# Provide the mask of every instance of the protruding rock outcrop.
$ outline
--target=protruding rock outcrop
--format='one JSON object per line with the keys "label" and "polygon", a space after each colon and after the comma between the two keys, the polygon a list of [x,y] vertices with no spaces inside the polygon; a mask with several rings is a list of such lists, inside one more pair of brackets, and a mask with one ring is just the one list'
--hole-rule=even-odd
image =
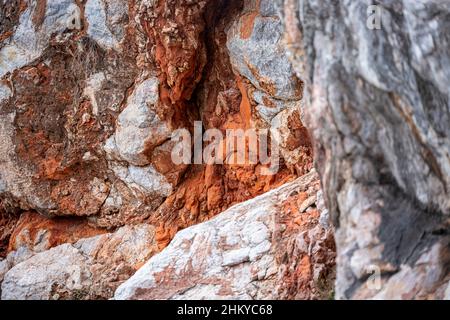
{"label": "protruding rock outcrop", "polygon": [[319,183],[316,174],[313,172],[290,183],[244,203],[234,206],[210,221],[197,225],[179,232],[167,248],[152,258],[132,277],[118,288],[115,294],[115,299],[306,299],[332,297],[334,269],[334,243],[330,227],[326,223],[326,210],[319,211],[317,205],[320,195]]}
{"label": "protruding rock outcrop", "polygon": [[307,89],[305,103],[306,122],[315,143],[316,165],[321,176],[325,199],[336,229],[337,255],[337,273],[336,292],[338,298],[366,298],[411,299],[443,298],[450,277],[449,268],[450,160],[449,156],[450,42],[447,30],[450,26],[450,6],[447,2],[431,0],[407,1],[371,1],[277,0],[285,25],[285,42],[300,78],[305,81]]}
{"label": "protruding rock outcrop", "polygon": [[[113,287],[130,276],[135,266],[133,257],[141,252],[146,258],[162,250],[179,230],[207,221],[232,206],[260,195],[308,173],[312,167],[312,146],[301,115],[302,82],[295,74],[282,45],[282,21],[277,15],[272,1],[182,0],[90,0],[84,1],[66,0],[0,1],[0,234],[1,280],[5,274],[3,298],[110,298]],[[279,144],[281,151],[280,170],[273,175],[265,175],[268,163],[220,164],[175,164],[170,157],[175,143],[170,140],[174,131],[182,128],[193,133],[195,120],[202,122],[203,129],[216,129],[223,133],[230,129],[274,129],[270,145]],[[80,247],[80,243],[101,241],[122,232],[132,234],[136,225],[151,230],[151,246],[134,251],[117,262],[111,252],[100,262]],[[92,265],[108,266],[108,260],[119,280],[99,278]],[[33,270],[22,281],[18,281],[25,270]],[[75,265],[76,269],[65,270],[69,263]],[[310,289],[305,296],[316,297]]]}
{"label": "protruding rock outcrop", "polygon": [[0,263],[0,279],[4,278],[1,288],[1,299],[31,299],[35,300],[62,299],[103,299],[110,298],[117,286],[129,277],[151,256],[158,250],[154,237],[156,232],[153,227],[148,225],[125,226],[112,234],[106,234],[80,240],[73,244],[66,243],[48,250],[36,253],[24,247],[10,253],[6,259]]}

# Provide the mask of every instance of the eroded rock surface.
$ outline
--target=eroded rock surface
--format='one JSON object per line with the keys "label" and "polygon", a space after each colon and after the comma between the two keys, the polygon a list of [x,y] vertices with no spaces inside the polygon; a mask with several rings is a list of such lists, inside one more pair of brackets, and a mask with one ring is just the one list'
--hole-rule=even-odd
{"label": "eroded rock surface", "polygon": [[62,299],[105,299],[111,297],[116,287],[130,276],[151,256],[158,250],[154,237],[156,232],[153,227],[148,225],[125,226],[114,233],[83,239],[73,244],[67,243],[39,253],[33,253],[23,248],[12,252],[3,262],[3,269],[10,269],[3,276],[3,282],[1,288],[1,299],[31,299],[35,300]]}
{"label": "eroded rock surface", "polygon": [[[376,1],[377,7],[370,7],[374,1],[277,0],[285,25],[285,42],[299,77],[306,82],[305,112],[308,126],[315,142],[316,165],[321,176],[326,202],[336,229],[337,256],[337,271],[336,294],[338,298],[369,298],[412,299],[443,298],[449,281],[449,201],[450,173],[449,112],[450,64],[448,28],[450,23],[450,5],[442,1]],[[377,30],[375,20],[378,11],[380,26]]]}
{"label": "eroded rock surface", "polygon": [[[312,147],[300,110],[302,95],[302,82],[296,75],[282,44],[282,23],[271,1],[183,0],[118,0],[52,0],[0,1],[0,258],[0,283],[4,276],[2,298],[110,298],[115,287],[133,273],[137,264],[165,247],[179,230],[207,221],[232,206],[260,195],[308,173],[312,167]],[[175,130],[183,128],[192,133],[195,120],[201,121],[204,129],[217,129],[224,133],[229,129],[274,129],[273,142],[281,146],[280,170],[275,175],[265,175],[268,164],[257,163],[213,165],[174,164],[170,156],[175,143],[170,139]],[[106,250],[103,258],[85,251],[83,243],[103,247],[99,243],[122,243],[113,239],[118,233],[133,239],[135,224],[148,229],[149,248],[140,246],[116,259],[112,247]],[[314,292],[306,290],[305,296],[317,297]],[[112,274],[110,278],[101,278],[101,272]]]}
{"label": "eroded rock surface", "polygon": [[[177,230],[208,219],[236,203],[244,201],[305,173],[311,169],[312,149],[299,113],[302,84],[295,74],[280,43],[282,34],[281,21],[275,14],[275,8],[270,1],[255,2],[251,1],[122,1],[92,0],[85,2],[51,0],[22,2],[17,10],[2,3],[2,14],[7,22],[1,35],[0,130],[2,169],[0,173],[0,192],[11,210],[34,210],[46,216],[88,216],[90,223],[100,227],[113,228],[150,219],[150,223],[159,224],[170,239]],[[292,128],[277,131],[282,147],[284,161],[278,174],[268,180],[262,173],[262,165],[216,167],[176,165],[170,159],[173,144],[170,140],[173,130],[183,128],[193,131],[193,120],[202,120],[206,129],[268,128],[274,118],[277,128]],[[244,21],[251,12],[255,13],[256,27]],[[255,69],[255,75],[242,67],[250,56],[252,60],[250,69]],[[195,201],[184,194],[186,188],[193,188]],[[286,71],[285,75],[278,72],[277,62]],[[263,50],[271,49],[271,54],[264,59]],[[165,219],[157,212],[160,206],[165,213]],[[244,28],[249,37],[235,30]],[[250,49],[259,50],[256,57]]]}
{"label": "eroded rock surface", "polygon": [[333,289],[334,255],[334,243],[330,227],[320,222],[320,216],[327,214],[325,210],[321,212],[317,209],[317,195],[319,184],[316,173],[313,172],[294,181],[247,202],[234,206],[210,221],[192,227],[179,232],[167,248],[152,258],[132,277],[118,288],[115,294],[115,299],[296,299],[328,298]]}
{"label": "eroded rock surface", "polygon": [[[153,255],[161,251],[116,292],[116,298],[323,298],[329,295],[334,261],[332,238],[320,203],[321,195],[314,173],[299,178],[311,171],[313,154],[337,240],[336,298],[387,298],[420,299],[449,297],[450,131],[450,59],[449,50],[450,4],[440,0],[379,0],[373,8],[373,1],[295,0],[86,0],[0,0],[0,260],[1,298],[75,299],[110,298],[116,289]],[[238,165],[174,164],[171,158],[173,131],[183,128],[193,134],[195,120],[201,121],[204,129],[239,129],[274,130],[270,143],[280,145],[281,168],[275,175],[265,176],[267,165],[260,162]],[[166,250],[162,251],[181,230]]]}

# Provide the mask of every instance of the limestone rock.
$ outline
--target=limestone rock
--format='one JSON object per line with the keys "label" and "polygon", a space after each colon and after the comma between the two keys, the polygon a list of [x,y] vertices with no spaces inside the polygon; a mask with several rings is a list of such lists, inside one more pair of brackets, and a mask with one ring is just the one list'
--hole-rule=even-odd
{"label": "limestone rock", "polygon": [[242,75],[249,79],[256,88],[274,98],[282,100],[300,100],[302,94],[301,89],[300,80],[296,78],[294,70],[287,56],[281,41],[283,26],[281,21],[276,14],[275,7],[271,0],[253,1],[247,0],[241,18],[232,27],[228,33],[228,39],[227,46],[230,53],[230,58],[234,68]]}
{"label": "limestone rock", "polygon": [[[156,54],[155,59],[161,70],[158,74],[160,99],[158,111],[167,117],[172,114],[171,128],[185,127],[192,132],[192,121],[202,119],[204,129],[218,129],[225,133],[227,129],[236,129],[261,128],[260,123],[253,123],[252,118],[261,118],[253,108],[257,105],[252,100],[251,84],[234,69],[230,62],[230,53],[226,45],[228,38],[227,30],[239,19],[243,9],[243,1],[218,0],[201,2],[181,1],[165,2],[143,2],[139,9],[145,19],[142,23],[149,36],[149,41]],[[167,245],[178,230],[183,229],[211,218],[235,204],[247,200],[263,193],[309,171],[312,165],[311,149],[309,149],[297,171],[294,165],[282,163],[280,170],[274,177],[267,177],[261,174],[263,165],[224,165],[204,166],[194,165],[184,171],[172,166],[168,152],[169,142],[153,149],[151,156],[153,166],[173,183],[177,184],[172,193],[154,213],[146,215],[151,223],[162,224],[160,236],[162,246]],[[297,106],[297,100],[284,103],[280,101],[279,110]],[[269,124],[265,123],[263,127],[267,128]],[[196,25],[191,29],[186,27]],[[277,112],[268,117],[275,116]]]}
{"label": "limestone rock", "polygon": [[[276,143],[287,166],[301,175],[310,170],[312,148],[309,141],[309,136],[303,122],[301,107],[303,92],[303,83],[297,76],[283,43],[283,24],[278,16],[275,4],[271,1],[262,0],[258,1],[245,0],[243,9],[239,16],[234,21],[227,33],[227,47],[234,72],[242,78],[239,87],[243,97],[247,97],[249,106],[245,106],[250,117],[250,125],[255,128],[271,128],[273,142]],[[245,107],[242,102],[241,110]]]}
{"label": "limestone rock", "polygon": [[[140,199],[140,203],[153,201],[150,207],[154,210],[162,203],[163,199],[171,194],[174,186],[167,180],[165,176],[157,171],[151,163],[151,156],[152,150],[165,143],[171,136],[171,131],[165,122],[161,121],[156,111],[159,99],[158,88],[159,81],[153,78],[144,81],[136,87],[128,99],[126,107],[118,117],[115,133],[105,143],[104,149],[109,163],[109,167],[120,180],[134,193],[136,199]],[[106,201],[110,203],[124,202],[123,196],[110,194]],[[120,197],[121,200],[113,200],[113,197]],[[108,210],[108,204],[104,210]],[[179,170],[183,171],[184,167]]]}
{"label": "limestone rock", "polygon": [[[132,277],[118,288],[115,294],[114,299],[266,299],[289,298],[318,298],[328,294],[330,289],[334,259],[333,242],[330,230],[321,226],[318,221],[319,212],[306,214],[299,212],[296,204],[318,190],[317,178],[314,172],[254,199],[232,207],[214,219],[179,232],[167,248],[152,258]],[[329,286],[321,287],[319,283],[325,283]],[[302,236],[302,246],[298,245],[299,241]]]}
{"label": "limestone rock", "polygon": [[[19,23],[9,43],[0,49],[0,78],[6,74],[29,64],[41,56],[48,45],[51,37],[56,35],[61,41],[64,36],[62,33],[68,29],[72,29],[71,25],[71,21],[80,19],[80,10],[74,0],[49,0],[44,7],[40,7],[41,2],[32,2],[21,16]],[[74,27],[80,29],[80,25]]]}
{"label": "limestone rock", "polygon": [[154,227],[146,225],[126,226],[111,234],[102,235],[91,238],[83,239],[73,244],[67,243],[16,261],[6,260],[10,261],[9,269],[4,276],[2,287],[2,299],[100,299],[109,298],[116,287],[128,277],[150,256],[154,253]]}
{"label": "limestone rock", "polygon": [[296,167],[299,172],[303,172],[304,170],[308,170],[308,159],[310,159],[312,155],[312,147],[309,134],[301,119],[300,109],[295,107],[280,111],[271,121],[271,128],[270,128],[273,140],[279,147],[281,155],[288,165]]}
{"label": "limestone rock", "polygon": [[6,85],[2,83],[0,83],[0,103],[2,103],[11,97],[12,93],[10,88]]}
{"label": "limestone rock", "polygon": [[324,197],[336,230],[337,258],[336,296],[343,299],[361,298],[416,299],[442,298],[449,276],[448,236],[450,207],[449,194],[450,181],[449,134],[449,112],[450,64],[448,28],[450,24],[450,5],[441,1],[377,1],[375,7],[371,1],[276,0],[286,29],[284,40],[298,75],[306,84],[305,119],[315,144],[316,162],[324,190]]}
{"label": "limestone rock", "polygon": [[124,0],[113,1],[107,0],[88,0],[85,5],[85,18],[88,24],[87,34],[102,47],[106,49],[110,49],[112,48],[117,49],[124,36],[124,27],[125,23],[128,18],[128,1]]}
{"label": "limestone rock", "polygon": [[[0,35],[1,44],[0,51],[0,115],[0,138],[2,146],[0,152],[0,189],[1,197],[15,210],[35,210],[46,216],[90,216],[99,214],[103,204],[108,195],[114,175],[109,169],[100,145],[112,132],[115,120],[111,115],[111,110],[117,110],[127,94],[126,90],[133,82],[136,75],[136,62],[132,62],[133,49],[129,47],[119,55],[105,52],[90,38],[83,31],[86,23],[84,5],[74,1],[32,1],[21,4],[18,12],[4,11],[15,25]],[[128,19],[117,18],[117,8],[110,7],[110,18],[124,28],[130,23]],[[126,5],[119,9],[127,16]],[[126,38],[128,45],[132,39]]]}
{"label": "limestone rock", "polygon": [[[133,273],[142,262],[168,245],[178,231],[209,220],[234,205],[253,198],[309,172],[312,166],[312,149],[301,112],[302,84],[295,72],[282,45],[282,23],[271,1],[184,0],[164,1],[91,0],[83,1],[66,0],[28,1],[0,1],[0,259],[0,277],[5,278],[2,295],[6,298],[70,299],[109,298],[116,287]],[[175,165],[170,156],[175,143],[170,140],[173,130],[183,128],[192,131],[195,120],[201,120],[205,129],[265,129],[273,125],[283,158],[279,172],[272,176],[264,175],[267,164],[235,165]],[[231,249],[223,257],[221,268],[239,269],[249,261],[255,262],[274,252],[273,243],[260,224],[254,226],[256,232],[247,247]],[[304,288],[305,298],[319,297],[316,286],[308,275],[300,282],[299,273],[286,275],[292,285],[277,295],[298,298],[297,285]],[[317,223],[318,214],[313,203],[309,204],[305,214]],[[330,238],[330,233],[317,227],[317,239]],[[297,268],[297,259],[286,262],[289,270]],[[315,265],[313,256],[302,261],[304,266]],[[298,249],[292,235],[291,240],[292,257]],[[309,244],[311,239],[304,235],[301,246]],[[273,234],[276,223],[269,223],[267,229]],[[264,298],[266,288],[256,295]],[[26,269],[31,271],[19,282]],[[299,195],[291,198],[297,205]],[[239,224],[234,229],[239,230],[246,226]]]}
{"label": "limestone rock", "polygon": [[69,244],[64,244],[45,253],[38,254],[16,266],[7,273],[2,284],[2,300],[13,299],[30,299],[34,300],[43,299],[52,299],[51,295],[54,285],[61,285],[66,286],[70,290],[81,290],[92,284],[89,279],[91,275],[88,270],[86,263],[86,259],[83,254]]}

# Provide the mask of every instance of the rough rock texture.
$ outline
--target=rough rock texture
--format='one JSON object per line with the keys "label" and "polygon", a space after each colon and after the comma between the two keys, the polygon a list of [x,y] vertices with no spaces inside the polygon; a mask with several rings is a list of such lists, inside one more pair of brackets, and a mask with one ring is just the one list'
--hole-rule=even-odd
{"label": "rough rock texture", "polygon": [[449,138],[450,58],[448,29],[450,25],[450,5],[447,1],[423,0],[416,1],[386,0],[375,1],[381,14],[381,29],[370,28],[374,14],[371,1],[293,0],[277,0],[285,26],[285,42],[299,77],[305,81],[307,89],[305,104],[306,121],[315,142],[316,165],[321,177],[326,202],[336,229],[337,255],[336,298],[369,298],[412,299],[443,298],[449,282],[450,175]]}
{"label": "rough rock texture", "polygon": [[[102,279],[91,266],[98,264],[116,269],[120,282],[129,277],[134,269],[134,257],[140,252],[125,253],[123,272],[111,251],[101,262],[79,247],[84,239],[108,232],[127,232],[133,238],[133,226],[143,224],[152,230],[152,248],[139,249],[145,257],[165,248],[179,230],[208,220],[232,206],[267,192],[309,172],[312,167],[312,146],[300,112],[303,85],[290,63],[281,41],[283,28],[272,1],[236,0],[85,0],[0,0],[0,258],[7,257],[0,264],[0,283],[6,271],[3,298],[109,298],[118,280]],[[184,128],[193,133],[194,120],[202,121],[204,129],[216,128],[225,134],[227,129],[274,129],[270,144],[277,143],[281,148],[280,170],[272,176],[263,175],[268,164],[175,165],[170,158],[174,142],[170,140],[174,130]],[[77,266],[76,284],[67,284],[74,272],[65,270],[70,263]],[[18,280],[27,269],[33,270],[22,282]],[[307,291],[304,296],[316,297],[315,293]]]}
{"label": "rough rock texture", "polygon": [[75,1],[55,1],[31,1],[23,3],[23,10],[11,36],[4,39],[4,45],[0,50],[0,67],[4,92],[0,110],[2,118],[0,129],[2,169],[0,173],[3,187],[1,191],[3,198],[7,199],[8,206],[23,209],[32,209],[46,215],[87,216],[98,214],[108,196],[111,189],[115,187],[114,176],[109,170],[102,151],[102,142],[114,131],[115,114],[120,108],[128,89],[134,82],[137,75],[135,45],[131,34],[126,34],[123,40],[128,50],[120,52],[103,48],[94,40],[85,35],[89,21]]}
{"label": "rough rock texture", "polygon": [[[232,0],[0,0],[0,260],[2,298],[76,299],[107,298],[149,258],[164,249],[182,228],[171,244],[117,291],[116,298],[323,298],[329,296],[334,263],[333,242],[324,214],[312,207],[322,198],[314,173],[295,180],[311,171],[313,154],[337,242],[336,298],[367,298],[425,299],[450,297],[450,139],[450,37],[450,5],[447,1],[431,0]],[[203,129],[273,129],[269,145],[280,145],[281,169],[274,175],[264,176],[268,165],[261,162],[238,165],[174,164],[171,159],[173,131],[182,128],[194,133],[194,120],[202,121]],[[268,192],[255,200],[236,205]]]}
{"label": "rough rock texture", "polygon": [[19,218],[19,216],[14,214],[8,213],[4,210],[0,208],[0,258],[3,258],[7,254],[10,241],[11,234],[14,232],[17,221]]}
{"label": "rough rock texture", "polygon": [[[241,78],[247,80],[239,82],[239,88],[248,101],[248,107],[241,103],[241,112],[245,121],[250,125],[261,128],[269,127],[279,135],[275,138],[282,150],[282,154],[288,166],[296,168],[300,175],[306,173],[310,168],[311,147],[308,134],[300,119],[301,103],[303,92],[303,83],[297,76],[288,57],[282,42],[283,28],[282,22],[278,16],[272,0],[258,0],[256,1],[244,1],[244,7],[241,14],[230,27],[227,33],[227,41],[226,45],[230,53],[230,60],[234,70]],[[290,132],[282,132],[283,129]],[[284,140],[290,140],[288,144]]]}
{"label": "rough rock texture", "polygon": [[[332,292],[334,265],[334,243],[330,227],[320,223],[320,213],[316,205],[319,186],[316,173],[313,172],[275,190],[241,204],[234,206],[210,221],[197,225],[179,232],[171,243],[164,251],[150,259],[136,274],[118,288],[115,294],[115,299],[299,299],[326,298]],[[327,214],[325,209],[322,214]]]}
{"label": "rough rock texture", "polygon": [[[159,238],[162,244],[167,244],[178,230],[191,226],[193,221],[202,222],[225,210],[231,205],[245,201],[308,172],[312,166],[312,148],[308,135],[299,115],[300,95],[291,101],[276,100],[271,94],[265,94],[260,101],[265,101],[271,111],[271,118],[279,115],[277,123],[281,126],[291,130],[277,130],[278,126],[274,126],[274,131],[278,132],[283,158],[279,172],[273,176],[264,176],[262,172],[266,166],[259,164],[248,164],[243,166],[231,165],[219,166],[215,165],[195,166],[187,171],[183,180],[177,189],[149,219],[152,223],[162,225],[162,232]],[[223,1],[214,1],[204,9],[204,13],[207,27],[204,31],[205,47],[208,59],[203,68],[203,78],[196,89],[190,102],[173,101],[174,92],[169,103],[178,105],[170,110],[190,107],[193,103],[199,106],[199,116],[205,129],[215,128],[224,132],[228,129],[263,129],[271,125],[270,120],[264,121],[257,110],[262,103],[252,96],[255,89],[251,83],[232,62],[232,57],[236,55],[235,60],[244,57],[229,49],[228,43],[241,35],[232,32],[247,13],[247,9],[255,6],[252,1]],[[173,55],[179,54],[178,42],[187,40],[177,35],[184,31],[178,30],[171,33],[176,45],[167,47],[171,53],[160,56],[164,61]],[[278,42],[282,35],[280,27],[277,32],[267,36],[275,47],[279,48],[279,57],[285,54]],[[277,82],[295,84],[301,93],[301,87],[291,67],[291,73]],[[254,46],[258,46],[261,50],[268,44],[265,39],[258,39],[258,35],[263,34],[264,30],[254,30]],[[261,71],[276,76],[271,65],[266,61],[260,65]],[[265,1],[257,6],[274,8],[270,1]],[[170,8],[168,15],[179,12],[183,7]],[[179,22],[173,22],[172,26],[177,30],[185,26]],[[165,89],[160,87],[162,102],[168,104],[163,97]],[[160,79],[161,83],[167,82],[165,73]],[[278,17],[274,16],[270,19],[282,24]],[[197,55],[197,59],[202,59],[202,55]],[[177,2],[170,2],[171,7]]]}
{"label": "rough rock texture", "polygon": [[[1,289],[1,299],[102,299],[109,298],[117,287],[130,276],[151,256],[158,250],[154,239],[155,231],[153,227],[148,225],[124,226],[114,233],[83,239],[73,244],[67,243],[36,254],[28,252],[18,251],[10,253],[4,262],[9,270],[4,274]],[[0,264],[0,278],[2,268]]]}
{"label": "rough rock texture", "polygon": [[[255,3],[251,1],[124,1],[91,0],[86,2],[49,0],[45,1],[22,1],[17,9],[2,3],[2,16],[6,22],[0,34],[0,142],[0,195],[9,210],[34,210],[46,216],[82,216],[99,227],[113,228],[150,219],[150,223],[160,224],[164,232],[173,236],[177,230],[208,219],[232,205],[246,200],[307,172],[311,169],[312,153],[308,135],[298,115],[302,84],[295,75],[280,44],[281,23],[269,1]],[[279,132],[285,163],[277,175],[268,179],[261,174],[261,165],[210,168],[172,164],[170,155],[173,145],[170,139],[173,129],[184,128],[192,130],[194,120],[202,120],[206,128],[265,128],[276,116],[279,126],[293,128],[287,132]],[[245,30],[251,36],[246,40],[234,32],[251,10],[259,12],[259,7],[264,8],[256,16],[258,28]],[[272,54],[266,58],[251,61],[255,76],[241,67],[246,56],[253,56],[248,48],[257,48],[260,57],[269,42]],[[195,187],[195,204],[184,193],[184,189]],[[279,76],[277,61],[281,61],[285,75]],[[154,213],[162,205],[166,219]],[[267,89],[273,84],[279,92]],[[254,81],[264,81],[263,88]],[[247,55],[241,55],[240,45]]]}
{"label": "rough rock texture", "polygon": [[91,237],[105,233],[104,229],[95,228],[89,225],[87,221],[83,219],[59,218],[51,219],[34,212],[25,212],[20,215],[20,217],[15,225],[10,237],[8,251],[16,251],[23,247],[25,247],[31,251],[36,252],[44,251],[61,244],[68,243],[74,243],[81,239]]}

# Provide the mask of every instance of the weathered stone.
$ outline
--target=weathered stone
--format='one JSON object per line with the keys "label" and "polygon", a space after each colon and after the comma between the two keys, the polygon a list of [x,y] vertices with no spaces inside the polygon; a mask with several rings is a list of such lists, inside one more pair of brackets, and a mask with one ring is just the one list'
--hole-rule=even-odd
{"label": "weathered stone", "polygon": [[[0,220],[0,256],[7,256],[1,263],[3,271],[11,270],[5,281],[4,297],[69,298],[108,298],[119,283],[135,272],[130,256],[139,256],[137,264],[165,247],[179,230],[208,220],[235,204],[248,200],[305,174],[312,167],[312,150],[298,111],[302,88],[281,45],[281,22],[271,1],[224,0],[128,1],[95,0],[81,1],[12,1],[0,2],[0,162],[0,212],[11,212],[11,218]],[[174,143],[169,139],[173,130],[180,128],[191,130],[194,120],[203,120],[204,128],[231,129],[267,128],[274,122],[283,151],[280,171],[274,176],[264,176],[266,165],[175,165],[170,158]],[[249,248],[238,248],[223,255],[225,268],[234,268],[263,259],[273,250],[273,243],[268,237],[268,228],[256,223],[249,225]],[[116,243],[129,236],[132,245],[136,236],[133,227],[122,227],[144,222],[156,230],[150,247],[134,243],[133,248],[123,247],[125,257],[107,245],[102,253],[88,254],[103,242]],[[229,30],[252,21],[255,14],[255,26],[244,31],[250,36],[246,39]],[[112,241],[108,235],[80,241],[106,230],[117,230],[120,239]],[[305,297],[317,297],[309,277],[304,278]],[[292,285],[284,296],[293,297],[297,276],[295,272],[289,278]],[[28,268],[32,271],[14,292],[14,284]],[[277,272],[273,269],[260,271],[257,276],[264,280]],[[240,49],[251,61],[250,68],[245,68]],[[305,215],[314,219],[317,214],[312,206]],[[265,60],[263,52],[266,46],[270,53]],[[296,269],[297,261],[291,260],[292,268]],[[78,266],[74,272],[67,264]],[[310,243],[305,236],[302,244]],[[35,260],[44,266],[33,265]]]}
{"label": "weathered stone", "polygon": [[295,73],[282,45],[282,38],[283,26],[281,21],[275,13],[275,8],[271,0],[253,1],[249,0],[245,2],[245,7],[241,17],[231,28],[228,34],[228,39],[227,46],[230,53],[230,58],[234,68],[242,75],[251,81],[252,85],[274,98],[284,100],[300,100],[302,93],[300,80],[296,78]]}
{"label": "weathered stone", "polygon": [[71,29],[70,25],[73,19],[80,19],[80,10],[74,0],[48,0],[43,8],[39,8],[40,2],[31,2],[20,18],[20,22],[11,39],[9,44],[0,49],[0,79],[6,74],[29,64],[41,56],[48,45],[51,38],[56,36],[56,40],[60,41],[68,35],[63,35],[64,30]]}
{"label": "weathered stone", "polygon": [[[305,217],[291,204],[298,195],[314,185],[316,174],[311,173],[299,179],[247,202],[234,206],[212,220],[184,230],[178,233],[168,247],[149,261],[131,278],[117,289],[114,299],[269,299],[302,297],[307,298],[318,298],[330,288],[334,253],[331,233],[319,225],[317,218],[312,214]],[[311,252],[298,253],[295,244],[299,231],[310,232],[311,237],[307,240]],[[320,288],[318,280],[328,281],[328,288]],[[314,280],[310,270],[317,270]],[[309,189],[309,192],[317,192],[318,183],[315,189]],[[282,256],[288,257],[283,262]]]}
{"label": "weathered stone", "polygon": [[281,155],[286,162],[288,166],[295,167],[299,173],[310,170],[309,166],[312,155],[312,146],[308,132],[301,119],[300,110],[298,106],[280,111],[272,120],[270,130],[273,140],[277,145],[280,150]]}
{"label": "weathered stone", "polygon": [[[242,11],[242,1],[208,1],[205,7],[200,3],[192,3],[186,4],[182,1],[168,3],[164,6],[156,2],[154,7],[145,9],[143,16],[148,16],[148,21],[142,24],[152,33],[150,37],[155,43],[156,59],[161,70],[158,77],[160,81],[160,102],[158,110],[167,116],[174,112],[171,124],[178,128],[184,120],[191,119],[190,123],[183,125],[192,130],[192,121],[198,119],[192,104],[198,107],[199,116],[203,123],[205,129],[220,129],[224,134],[226,129],[237,129],[260,128],[259,124],[253,124],[252,118],[259,118],[258,113],[253,110],[250,88],[250,84],[233,70],[226,44],[227,40],[227,31]],[[166,151],[169,141],[153,150],[151,157],[153,166],[173,183],[177,184],[173,192],[155,212],[148,216],[150,223],[163,224],[159,237],[161,244],[167,245],[177,231],[207,220],[225,210],[232,205],[247,200],[278,186],[311,170],[312,157],[305,155],[303,164],[298,166],[299,172],[283,164],[278,173],[273,177],[261,175],[263,165],[242,165],[192,166],[185,171],[171,166],[170,154]],[[187,30],[186,26],[193,25],[199,11],[203,12],[202,21],[195,25],[201,28],[204,22],[207,27],[199,34],[200,29]],[[199,70],[202,70],[202,77],[195,90],[194,99],[186,103],[186,97],[192,93],[192,88]],[[280,102],[282,108],[295,105],[291,102],[284,104]],[[206,47],[208,53],[206,66],[204,51]],[[175,19],[174,13],[183,18]],[[164,30],[166,36],[161,35],[160,30]],[[194,73],[193,66],[199,67]],[[194,58],[193,52],[197,53]]]}
{"label": "weathered stone", "polygon": [[148,165],[150,161],[146,155],[154,148],[167,140],[171,137],[171,132],[166,123],[160,120],[156,112],[157,105],[159,100],[158,89],[159,83],[157,79],[148,79],[138,85],[128,99],[127,105],[123,112],[119,115],[116,131],[114,138],[114,142],[121,159],[133,165],[140,166]]}
{"label": "weathered stone", "polygon": [[[96,216],[107,212],[110,220],[116,227],[124,224],[130,211],[120,212],[111,220],[111,212],[102,209],[113,183],[117,178],[109,166],[101,145],[115,130],[116,112],[120,111],[124,100],[131,94],[127,91],[136,80],[135,40],[127,31],[129,24],[135,23],[128,19],[128,2],[123,2],[121,7],[116,1],[104,6],[105,2],[96,3],[105,8],[106,20],[115,36],[120,34],[120,41],[128,45],[120,54],[104,51],[91,39],[83,33],[84,27],[90,25],[88,17],[92,12],[83,4],[71,6],[67,1],[39,1],[21,9],[20,24],[10,38],[2,38],[6,44],[3,50],[19,41],[27,42],[24,37],[37,37],[38,49],[33,60],[27,58],[25,63],[33,66],[15,65],[8,70],[13,74],[2,81],[0,112],[2,116],[0,134],[2,141],[0,179],[2,197],[7,199],[11,206],[21,210],[33,209],[46,216]],[[136,196],[126,190],[121,189],[123,202],[129,209],[136,201]],[[147,193],[138,195],[140,203],[144,202]],[[79,21],[81,12],[86,15],[86,20]],[[158,198],[157,206],[164,199]],[[70,25],[63,24],[66,18]],[[140,210],[138,205],[131,210]],[[165,194],[169,188],[162,188]],[[28,49],[34,47],[27,44]]]}
{"label": "weathered stone", "polygon": [[4,84],[2,83],[0,83],[0,103],[2,103],[4,102],[11,97],[12,93],[10,88]]}
{"label": "weathered stone", "polygon": [[[285,26],[285,42],[298,75],[306,83],[305,120],[315,142],[316,162],[321,178],[326,202],[335,227],[338,254],[336,292],[337,298],[377,298],[402,299],[442,298],[443,292],[437,289],[448,283],[448,238],[450,205],[449,189],[450,185],[449,130],[449,82],[450,64],[448,28],[450,23],[450,5],[441,1],[377,1],[377,7],[371,7],[372,1],[277,0]],[[374,22],[378,17],[380,22],[379,30]]]}
{"label": "weathered stone", "polygon": [[257,1],[245,0],[243,9],[227,32],[227,47],[234,72],[239,75],[238,87],[243,97],[240,108],[240,112],[247,126],[255,128],[270,128],[273,136],[272,142],[277,144],[288,168],[300,175],[304,174],[310,170],[312,151],[307,131],[302,123],[303,119],[300,115],[303,84],[296,74],[282,41],[283,31],[283,26],[282,22],[276,13],[276,7],[272,1]]}
{"label": "weathered stone", "polygon": [[154,227],[146,225],[132,226],[125,226],[114,233],[81,240],[73,244],[64,244],[43,252],[33,254],[29,257],[18,261],[11,261],[9,270],[4,276],[2,287],[2,299],[92,299],[109,298],[117,286],[126,279],[150,256],[155,252],[154,235]]}
{"label": "weathered stone", "polygon": [[124,0],[88,0],[85,5],[85,18],[88,24],[87,34],[104,49],[117,49],[124,36],[124,26],[128,17],[128,1]]}
{"label": "weathered stone", "polygon": [[151,166],[141,167],[132,166],[126,167],[112,167],[117,176],[131,188],[139,191],[149,196],[154,195],[162,197],[166,197],[170,195],[172,191],[172,187],[162,175],[160,174]]}

